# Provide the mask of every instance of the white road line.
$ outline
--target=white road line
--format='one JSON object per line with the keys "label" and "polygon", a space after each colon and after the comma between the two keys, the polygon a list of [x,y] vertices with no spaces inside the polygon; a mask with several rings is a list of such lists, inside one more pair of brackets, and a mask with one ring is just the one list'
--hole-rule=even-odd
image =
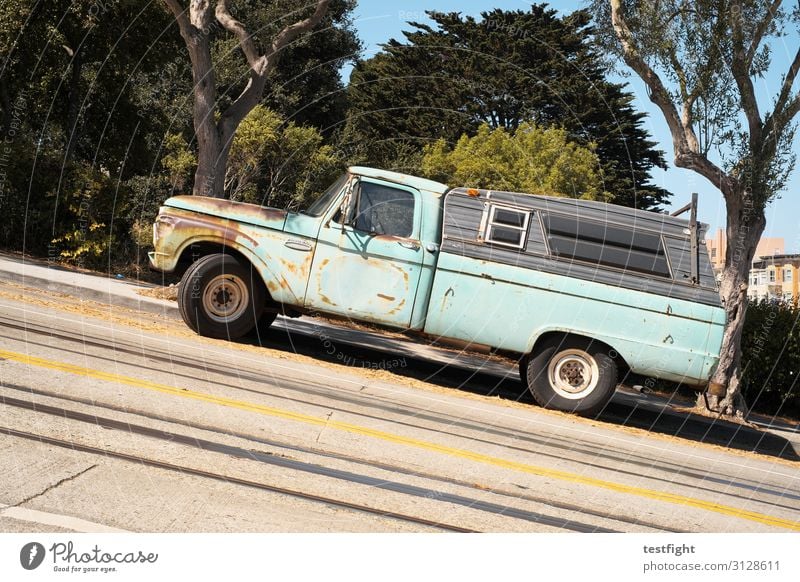
{"label": "white road line", "polygon": [[17,507],[12,507],[0,504],[0,517],[5,517],[28,522],[68,529],[80,533],[132,533],[128,530],[120,529],[70,516]]}

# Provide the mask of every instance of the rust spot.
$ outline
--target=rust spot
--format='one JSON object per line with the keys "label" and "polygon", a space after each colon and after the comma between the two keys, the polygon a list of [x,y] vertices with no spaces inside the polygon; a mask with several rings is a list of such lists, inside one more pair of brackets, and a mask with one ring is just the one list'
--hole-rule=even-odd
{"label": "rust spot", "polygon": [[212,235],[219,237],[226,243],[232,244],[236,244],[238,239],[244,239],[254,248],[258,246],[258,242],[253,238],[239,229],[237,225],[229,225],[227,220],[211,217],[191,217],[181,216],[175,221],[174,230],[182,235],[180,238],[186,240],[191,238]]}
{"label": "rust spot", "polygon": [[324,268],[328,263],[329,265],[330,260],[328,259],[324,259],[320,264],[320,268]]}
{"label": "rust spot", "polygon": [[389,315],[392,315],[398,313],[406,303],[405,299],[403,299],[396,307],[389,311]]}
{"label": "rust spot", "polygon": [[238,202],[232,202],[227,200],[216,198],[193,196],[177,196],[176,200],[185,202],[195,208],[197,212],[224,213],[230,220],[240,220],[244,222],[256,220],[283,220],[286,216],[286,211],[278,209],[263,207],[257,205]]}
{"label": "rust spot", "polygon": [[395,300],[395,297],[389,296],[384,294],[378,293],[377,295],[378,297],[386,300],[393,301]]}

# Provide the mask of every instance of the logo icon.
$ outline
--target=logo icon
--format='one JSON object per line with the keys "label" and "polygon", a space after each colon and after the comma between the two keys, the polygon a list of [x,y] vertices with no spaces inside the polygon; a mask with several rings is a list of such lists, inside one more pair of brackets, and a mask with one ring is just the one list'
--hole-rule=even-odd
{"label": "logo icon", "polygon": [[20,552],[20,562],[23,568],[27,570],[33,570],[40,566],[45,557],[45,549],[43,545],[37,542],[30,542],[23,546]]}

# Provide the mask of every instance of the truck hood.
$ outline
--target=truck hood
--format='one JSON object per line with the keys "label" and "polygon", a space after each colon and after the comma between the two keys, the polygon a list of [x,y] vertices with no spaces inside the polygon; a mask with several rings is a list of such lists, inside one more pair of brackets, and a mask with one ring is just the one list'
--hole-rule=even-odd
{"label": "truck hood", "polygon": [[183,195],[170,198],[164,202],[164,206],[168,207],[196,212],[237,222],[251,224],[271,229],[282,230],[285,223],[287,212],[283,210],[239,202],[234,202],[217,198],[188,195]]}

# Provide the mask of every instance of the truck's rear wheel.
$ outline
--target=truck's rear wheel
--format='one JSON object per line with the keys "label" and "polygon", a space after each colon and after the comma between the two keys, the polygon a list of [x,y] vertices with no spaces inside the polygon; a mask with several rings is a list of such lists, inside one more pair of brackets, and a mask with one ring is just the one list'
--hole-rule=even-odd
{"label": "truck's rear wheel", "polygon": [[617,382],[617,366],[615,360],[608,355],[606,347],[600,343],[578,338],[562,337],[548,340],[536,349],[535,353],[528,359],[525,371],[528,387],[537,403],[543,407],[588,415],[596,415],[603,409],[613,395]]}
{"label": "truck's rear wheel", "polygon": [[263,310],[265,303],[265,291],[262,283],[250,265],[244,266],[235,257],[224,254],[214,254],[205,257],[192,264],[182,278],[178,296],[179,310],[186,324],[197,333],[204,336],[225,339],[235,339],[243,336],[254,328]]}

